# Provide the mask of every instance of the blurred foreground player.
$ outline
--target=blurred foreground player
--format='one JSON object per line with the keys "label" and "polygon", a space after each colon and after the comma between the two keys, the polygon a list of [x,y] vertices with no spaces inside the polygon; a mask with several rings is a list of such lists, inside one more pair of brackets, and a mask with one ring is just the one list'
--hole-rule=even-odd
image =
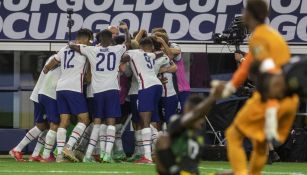
{"label": "blurred foreground player", "polygon": [[187,175],[198,174],[198,163],[199,163],[204,144],[204,135],[203,130],[205,121],[205,117],[215,103],[223,87],[219,86],[213,90],[209,97],[204,100],[199,96],[193,95],[189,97],[186,103],[183,116],[173,116],[169,124],[167,133],[159,136],[156,146],[156,156],[157,154],[156,162],[157,170],[160,175],[178,175],[183,174]]}
{"label": "blurred foreground player", "polygon": [[[268,13],[268,8],[267,3],[263,0],[248,0],[244,14],[244,22],[251,31],[252,35],[249,41],[249,52],[241,65],[234,75],[231,81],[227,83],[221,96],[226,97],[234,93],[239,86],[245,81],[251,71],[253,63],[261,62],[259,73],[254,77],[257,77],[257,90],[238,113],[234,121],[227,130],[226,135],[228,143],[227,147],[229,160],[235,175],[260,174],[267,160],[267,143],[276,141],[282,144],[286,139],[294,119],[298,104],[298,98],[296,95],[285,97],[278,93],[277,88],[280,88],[280,84],[272,80],[266,81],[258,77],[261,75],[276,75],[280,74],[281,67],[289,62],[290,58],[290,50],[284,38],[274,29],[265,23]],[[251,155],[250,162],[249,173],[247,167],[247,160],[243,145],[243,140],[246,136],[253,142],[253,151]],[[269,83],[275,83],[276,90],[271,94],[269,87]]]}

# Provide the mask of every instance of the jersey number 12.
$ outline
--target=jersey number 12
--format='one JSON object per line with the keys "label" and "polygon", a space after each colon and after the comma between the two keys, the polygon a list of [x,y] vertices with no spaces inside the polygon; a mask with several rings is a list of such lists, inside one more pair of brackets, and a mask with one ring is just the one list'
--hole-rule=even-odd
{"label": "jersey number 12", "polygon": [[70,63],[74,57],[75,55],[75,51],[71,50],[66,51],[68,50],[64,51],[64,69],[68,68],[72,68],[75,66],[71,64]]}

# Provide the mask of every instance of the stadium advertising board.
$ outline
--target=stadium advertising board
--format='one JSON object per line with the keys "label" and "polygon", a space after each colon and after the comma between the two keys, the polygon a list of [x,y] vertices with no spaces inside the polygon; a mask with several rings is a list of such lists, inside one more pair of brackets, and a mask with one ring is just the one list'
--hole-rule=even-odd
{"label": "stadium advertising board", "polygon": [[[89,28],[96,32],[107,27],[109,25],[118,25],[119,21],[126,20],[130,27],[130,31],[136,31],[142,28],[150,31],[153,27],[164,27],[169,33],[170,39],[186,42],[212,41],[212,33],[220,33],[227,27],[237,14],[240,14],[242,9],[245,4],[246,0],[0,0],[0,40],[62,40],[67,39],[67,16],[66,12],[67,8],[74,8],[74,13],[72,16],[75,22],[72,31],[74,32],[82,27]],[[302,43],[307,41],[307,0],[270,0],[270,6],[271,12],[268,22],[282,33],[288,42],[295,43]]]}

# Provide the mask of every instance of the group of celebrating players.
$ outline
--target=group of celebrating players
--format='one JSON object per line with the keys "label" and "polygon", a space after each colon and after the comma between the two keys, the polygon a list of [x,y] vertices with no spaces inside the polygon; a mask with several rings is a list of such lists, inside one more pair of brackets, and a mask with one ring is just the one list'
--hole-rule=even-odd
{"label": "group of celebrating players", "polygon": [[[226,133],[228,154],[229,160],[235,175],[259,175],[267,159],[268,143],[275,142],[284,143],[294,120],[298,104],[298,96],[290,90],[280,69],[290,61],[290,51],[286,42],[278,32],[265,23],[268,13],[268,6],[264,0],[248,0],[243,14],[245,23],[252,33],[249,43],[249,53],[242,59],[242,63],[230,81],[226,83],[213,80],[211,94],[204,100],[199,96],[193,95],[189,96],[189,88],[183,74],[184,67],[180,49],[175,43],[169,43],[167,34],[163,28],[152,29],[150,37],[145,30],[136,31],[132,40],[127,26],[123,21],[118,27],[112,26],[96,34],[96,41],[93,45],[93,33],[87,29],[79,29],[74,43],[70,43],[48,59],[30,98],[34,103],[34,111],[36,126],[30,130],[17,146],[9,152],[17,161],[23,161],[21,150],[32,141],[38,137],[38,141],[33,153],[30,157],[29,161],[51,162],[55,161],[52,152],[56,141],[56,162],[70,161],[77,162],[95,162],[99,161],[109,163],[126,160],[138,163],[152,163],[154,158],[158,173],[162,175],[197,174],[198,170],[197,166],[204,143],[203,125],[205,121],[204,117],[219,98],[226,98],[235,92],[238,87],[249,77],[257,83],[257,90],[240,111]],[[122,124],[130,112],[132,116],[132,120],[135,136],[135,151],[131,158],[126,158],[121,140]],[[253,151],[251,155],[249,170],[246,164],[246,157],[242,144],[245,137],[249,138],[253,144]],[[71,115],[77,116],[78,121],[71,131],[70,127]],[[159,132],[163,122],[168,123],[167,132]],[[43,115],[46,114],[49,126],[47,127]],[[124,37],[118,36],[119,29],[124,33]],[[177,80],[178,84],[179,92],[174,84]],[[49,127],[48,133],[43,132]],[[39,155],[43,147],[42,156]]]}

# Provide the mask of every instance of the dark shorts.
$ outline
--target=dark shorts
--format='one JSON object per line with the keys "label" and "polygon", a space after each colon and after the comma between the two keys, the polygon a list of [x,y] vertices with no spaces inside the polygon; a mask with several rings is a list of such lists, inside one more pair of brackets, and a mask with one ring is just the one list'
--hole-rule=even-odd
{"label": "dark shorts", "polygon": [[46,115],[48,123],[49,122],[56,123],[56,124],[60,123],[60,118],[57,105],[57,101],[56,100],[49,97],[45,95],[41,94],[40,93],[38,97],[39,103],[43,109]]}
{"label": "dark shorts", "polygon": [[173,95],[175,96],[166,97],[162,97],[161,99],[161,103],[163,116],[163,120],[167,123],[169,122],[171,116],[177,113],[178,103],[179,102],[178,99],[177,95]]}
{"label": "dark shorts", "polygon": [[185,103],[190,94],[190,92],[188,91],[181,91],[183,92],[179,92],[178,95],[179,100],[181,108],[180,113],[182,113],[184,108]]}
{"label": "dark shorts", "polygon": [[94,95],[94,118],[99,118],[103,119],[110,118],[120,118],[121,116],[120,99],[119,90],[109,90],[104,92],[96,93]]}
{"label": "dark shorts", "polygon": [[134,94],[129,96],[130,98],[130,108],[132,115],[132,120],[134,123],[138,123],[139,122],[139,118],[138,105],[138,96],[137,94]]}
{"label": "dark shorts", "polygon": [[44,119],[45,112],[43,107],[44,106],[38,103],[33,101],[34,103],[34,119],[35,123],[44,123],[45,121],[45,117]]}
{"label": "dark shorts", "polygon": [[87,103],[84,94],[78,92],[70,91],[57,91],[57,101],[58,109],[60,114],[66,114],[77,115],[79,114],[88,112]]}
{"label": "dark shorts", "polygon": [[138,111],[141,112],[152,112],[152,121],[155,122],[159,121],[159,112],[158,107],[159,103],[162,93],[162,86],[160,85],[155,85],[145,89],[139,90],[138,99]]}
{"label": "dark shorts", "polygon": [[85,100],[87,100],[88,112],[89,112],[89,116],[92,120],[94,117],[94,98],[93,97],[89,97]]}

